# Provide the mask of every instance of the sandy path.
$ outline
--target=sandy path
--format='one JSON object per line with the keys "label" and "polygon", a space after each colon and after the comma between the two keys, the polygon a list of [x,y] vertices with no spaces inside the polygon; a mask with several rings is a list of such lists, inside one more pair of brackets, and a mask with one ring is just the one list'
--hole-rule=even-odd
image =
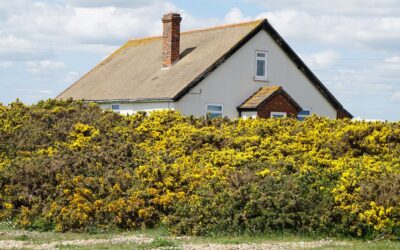
{"label": "sandy path", "polygon": [[239,244],[235,245],[229,244],[217,244],[195,245],[184,245],[182,249],[189,250],[262,250],[266,249],[271,250],[296,249],[310,249],[317,248],[325,246],[345,246],[349,245],[348,243],[328,240],[320,240],[322,241],[300,242],[277,242],[254,244]]}
{"label": "sandy path", "polygon": [[112,238],[108,239],[99,239],[77,240],[73,240],[55,241],[50,243],[40,244],[33,244],[32,242],[26,241],[6,240],[0,241],[0,249],[15,249],[22,248],[46,250],[53,249],[58,249],[59,246],[73,245],[76,246],[83,246],[103,244],[112,244],[131,243],[142,244],[146,243],[150,243],[155,239],[140,235],[139,236],[119,237]]}
{"label": "sandy path", "polygon": [[[321,241],[293,242],[275,242],[240,244],[217,244],[213,243],[205,244],[194,244],[181,242],[182,244],[178,246],[178,249],[191,250],[256,250],[267,249],[272,250],[295,249],[310,249],[328,246],[349,246],[349,244],[345,242],[329,240],[319,240]],[[121,236],[108,239],[96,239],[74,240],[66,240],[54,241],[49,243],[35,244],[31,241],[5,240],[0,240],[0,249],[21,249],[21,248],[37,250],[49,250],[58,249],[62,246],[91,246],[100,244],[105,245],[122,244],[126,243],[145,244],[150,243],[155,239],[144,235],[138,235],[136,236]],[[168,238],[168,240],[174,240],[179,242],[180,238]],[[161,249],[172,249],[170,248],[158,248]]]}

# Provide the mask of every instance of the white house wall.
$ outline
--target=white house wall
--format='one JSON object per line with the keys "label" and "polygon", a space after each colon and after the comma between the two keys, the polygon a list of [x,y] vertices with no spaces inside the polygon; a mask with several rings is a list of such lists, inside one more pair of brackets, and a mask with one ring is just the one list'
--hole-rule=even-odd
{"label": "white house wall", "polygon": [[[175,108],[186,115],[192,114],[196,116],[204,116],[206,113],[206,108],[207,104],[223,104],[223,115],[232,118],[237,118],[239,115],[236,108],[262,86],[271,85],[280,85],[302,108],[311,108],[312,112],[318,115],[332,118],[336,118],[336,110],[297,67],[292,61],[266,32],[262,30],[235,53],[230,58],[190,91],[175,104]],[[268,82],[254,81],[255,63],[255,50],[268,51]]]}
{"label": "white house wall", "polygon": [[111,109],[111,108],[113,104],[117,104],[120,106],[119,113],[127,115],[136,113],[137,111],[141,111],[150,112],[156,110],[174,109],[174,103],[172,102],[146,102],[130,103],[126,103],[115,102],[111,103],[103,103],[99,104],[102,109]]}

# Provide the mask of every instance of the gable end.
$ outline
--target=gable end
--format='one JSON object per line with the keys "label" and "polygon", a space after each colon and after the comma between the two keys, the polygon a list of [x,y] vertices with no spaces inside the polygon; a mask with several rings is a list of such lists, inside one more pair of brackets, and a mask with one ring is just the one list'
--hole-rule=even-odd
{"label": "gable end", "polygon": [[266,19],[259,23],[250,33],[249,33],[241,40],[215,62],[202,73],[197,77],[177,94],[172,100],[177,101],[181,98],[204,79],[214,71],[228,59],[237,51],[250,40],[261,30],[263,29],[264,25],[267,21]]}
{"label": "gable end", "polygon": [[259,32],[262,30],[266,31],[291,60],[294,62],[297,67],[310,81],[317,89],[329,102],[336,110],[346,114],[346,117],[353,118],[352,114],[347,111],[333,95],[306,65],[301,59],[272,26],[266,18],[259,24],[255,28],[233,47],[191,82],[176,95],[172,100],[177,101],[180,99],[194,87],[198,84],[221,65],[228,59],[237,51],[250,40]]}
{"label": "gable end", "polygon": [[303,61],[286,42],[272,26],[268,22],[264,22],[264,29],[276,42],[283,50],[292,61],[296,64],[298,69],[303,72],[306,76],[313,84],[325,97],[331,104],[336,110],[341,110],[346,113],[348,117],[353,118],[353,116],[346,110],[344,108],[340,103],[315,75],[307,66]]}

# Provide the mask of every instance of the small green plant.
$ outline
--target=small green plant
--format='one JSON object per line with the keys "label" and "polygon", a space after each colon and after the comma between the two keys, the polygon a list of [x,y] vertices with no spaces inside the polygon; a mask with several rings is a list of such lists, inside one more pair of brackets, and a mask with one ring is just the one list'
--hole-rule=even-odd
{"label": "small green plant", "polygon": [[39,231],[43,232],[52,230],[54,227],[54,225],[44,218],[40,218],[41,217],[34,219],[34,220],[29,228],[33,230]]}
{"label": "small green plant", "polygon": [[155,238],[151,243],[143,244],[139,245],[138,249],[144,249],[142,250],[149,249],[155,249],[159,248],[168,249],[175,249],[179,246],[178,245],[175,241],[168,240],[163,238]]}

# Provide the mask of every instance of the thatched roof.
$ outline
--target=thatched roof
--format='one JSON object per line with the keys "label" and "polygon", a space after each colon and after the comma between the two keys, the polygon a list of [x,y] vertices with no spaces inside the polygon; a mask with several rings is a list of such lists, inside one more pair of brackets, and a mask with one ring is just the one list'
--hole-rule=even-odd
{"label": "thatched roof", "polygon": [[262,24],[262,20],[201,30],[185,32],[181,33],[181,60],[169,69],[162,69],[162,36],[129,41],[56,98],[61,99],[73,98],[97,101],[106,100],[130,100],[163,99],[173,99],[200,75],[243,39],[247,35],[258,26]]}

